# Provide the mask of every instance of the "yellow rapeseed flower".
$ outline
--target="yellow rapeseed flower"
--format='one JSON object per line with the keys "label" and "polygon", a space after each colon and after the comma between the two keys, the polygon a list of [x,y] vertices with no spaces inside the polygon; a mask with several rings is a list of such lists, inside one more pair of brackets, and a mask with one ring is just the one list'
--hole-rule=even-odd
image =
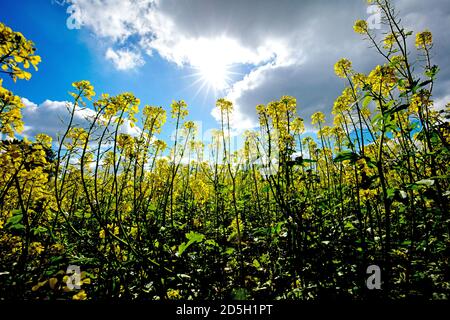
{"label": "yellow rapeseed flower", "polygon": [[353,28],[355,32],[360,34],[364,34],[368,32],[368,25],[366,21],[364,20],[357,20],[355,23]]}
{"label": "yellow rapeseed flower", "polygon": [[221,111],[230,112],[233,110],[233,105],[231,101],[222,98],[217,100],[216,105]]}
{"label": "yellow rapeseed flower", "polygon": [[415,44],[417,48],[422,49],[426,49],[430,47],[432,45],[433,41],[432,33],[428,30],[424,30],[426,31],[420,32],[416,35],[416,39]]}
{"label": "yellow rapeseed flower", "polygon": [[325,122],[325,117],[324,113],[320,112],[315,112],[311,117],[312,123],[313,125],[317,124],[321,124]]}
{"label": "yellow rapeseed flower", "polygon": [[71,298],[74,300],[85,300],[87,299],[87,295],[85,291],[83,290],[81,290]]}
{"label": "yellow rapeseed flower", "polygon": [[350,72],[352,67],[352,63],[348,59],[342,58],[344,59],[341,59],[335,64],[334,69],[336,75],[341,78],[346,78],[347,76]]}

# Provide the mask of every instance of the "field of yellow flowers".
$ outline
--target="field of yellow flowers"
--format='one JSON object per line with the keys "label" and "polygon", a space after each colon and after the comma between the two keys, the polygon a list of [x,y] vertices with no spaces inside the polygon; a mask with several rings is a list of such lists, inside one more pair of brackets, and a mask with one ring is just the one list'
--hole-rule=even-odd
{"label": "field of yellow flowers", "polygon": [[[30,140],[20,135],[23,126],[21,110],[24,106],[20,98],[0,84],[0,225],[0,299],[244,299],[393,298],[448,299],[450,295],[450,186],[449,182],[450,104],[440,112],[433,107],[433,88],[439,69],[432,61],[433,38],[429,31],[405,32],[388,1],[381,1],[385,24],[392,31],[379,41],[362,19],[353,27],[385,61],[367,74],[356,72],[348,59],[336,62],[335,73],[347,85],[332,107],[332,127],[322,113],[313,114],[311,121],[317,131],[317,137],[304,136],[304,120],[297,113],[297,100],[290,96],[256,107],[260,123],[259,130],[246,133],[244,147],[238,151],[230,147],[230,118],[234,104],[221,98],[216,103],[222,120],[209,146],[195,140],[196,125],[188,117],[188,107],[184,101],[174,101],[167,116],[165,108],[142,104],[132,93],[97,95],[89,81],[74,82],[71,97],[71,117],[66,129],[56,141],[42,133]],[[0,65],[2,75],[18,80],[31,80],[30,66],[36,68],[40,61],[33,43],[19,33],[0,23]],[[382,290],[367,290],[367,268],[372,265],[380,266]],[[157,138],[169,116],[176,125],[175,138],[171,145]],[[89,107],[93,112],[89,127],[78,127],[73,121],[75,110]],[[135,125],[142,116],[141,134],[136,138],[119,131],[125,120]]]}

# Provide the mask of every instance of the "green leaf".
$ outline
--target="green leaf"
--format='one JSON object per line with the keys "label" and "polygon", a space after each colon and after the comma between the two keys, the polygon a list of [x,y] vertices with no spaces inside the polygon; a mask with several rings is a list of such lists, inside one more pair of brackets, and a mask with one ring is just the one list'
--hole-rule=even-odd
{"label": "green leaf", "polygon": [[363,101],[362,104],[363,108],[366,108],[370,103],[370,101],[371,103],[373,99],[372,96],[366,96]]}
{"label": "green leaf", "polygon": [[20,231],[25,230],[25,226],[23,224],[19,223],[9,226],[10,231],[11,230]]}
{"label": "green leaf", "polygon": [[33,234],[36,235],[43,234],[47,232],[48,230],[47,228],[40,226],[37,227],[32,229]]}
{"label": "green leaf", "polygon": [[229,247],[225,250],[225,254],[230,255],[234,253],[235,249],[230,247]]}
{"label": "green leaf", "polygon": [[418,181],[414,184],[421,185],[431,186],[435,184],[433,183],[436,181],[429,179],[425,179]]}
{"label": "green leaf", "polygon": [[357,153],[350,151],[345,151],[338,153],[337,156],[336,156],[333,161],[336,162],[342,162],[348,160],[352,163],[356,162],[357,159],[358,161],[359,156]]}
{"label": "green leaf", "polygon": [[202,234],[191,231],[191,232],[185,235],[189,242],[199,242],[203,241],[203,240],[205,236]]}
{"label": "green leaf", "polygon": [[273,225],[271,232],[273,233],[271,234],[275,234],[279,235],[282,230],[282,228],[285,223],[286,222],[278,222],[274,227]]}
{"label": "green leaf", "polygon": [[215,240],[209,239],[210,240],[206,240],[205,243],[207,245],[219,247],[219,245]]}
{"label": "green leaf", "polygon": [[177,256],[181,256],[186,249],[187,249],[188,245],[186,242],[184,242],[180,244],[178,248],[177,254],[179,255]]}
{"label": "green leaf", "polygon": [[374,114],[376,115],[372,117],[371,123],[375,125],[379,124],[380,122],[383,118],[381,113],[376,113],[378,114]]}
{"label": "green leaf", "polygon": [[390,200],[391,199],[395,196],[396,190],[395,188],[391,188],[387,189],[387,196]]}
{"label": "green leaf", "polygon": [[351,223],[353,222],[347,221],[344,226],[344,228],[348,230],[352,230],[356,229],[354,225]]}
{"label": "green leaf", "polygon": [[185,235],[188,240],[190,241],[186,242],[188,243],[184,242],[179,245],[177,253],[178,253],[178,256],[181,256],[187,248],[193,244],[194,243],[198,243],[203,241],[205,237],[203,234],[198,233],[191,231]]}
{"label": "green leaf", "polygon": [[7,224],[9,225],[13,225],[18,224],[21,220],[22,222],[23,216],[22,214],[16,214],[18,215],[14,215],[8,219]]}
{"label": "green leaf", "polygon": [[425,73],[425,75],[429,77],[430,78],[434,79],[438,73],[440,71],[438,66],[435,65],[433,66],[432,67],[427,69]]}
{"label": "green leaf", "polygon": [[237,288],[232,290],[232,295],[233,299],[238,300],[247,300],[250,296],[248,291],[244,288]]}

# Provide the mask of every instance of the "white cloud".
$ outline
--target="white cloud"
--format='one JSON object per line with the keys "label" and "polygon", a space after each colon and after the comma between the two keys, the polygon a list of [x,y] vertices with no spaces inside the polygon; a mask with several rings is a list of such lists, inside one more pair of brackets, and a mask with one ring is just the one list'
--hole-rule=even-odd
{"label": "white cloud", "polygon": [[437,99],[434,103],[434,108],[437,110],[445,110],[447,104],[450,104],[450,94],[443,97]]}
{"label": "white cloud", "polygon": [[127,70],[136,68],[144,65],[144,61],[140,53],[131,51],[127,49],[120,49],[116,51],[109,47],[106,52],[105,56],[107,60],[111,60],[116,68],[116,69],[121,70]]}
{"label": "white cloud", "polygon": [[78,21],[81,25],[87,27],[91,30],[98,36],[112,39],[116,42],[121,42],[125,40],[130,36],[136,33],[144,34],[150,32],[149,28],[146,21],[153,2],[152,0],[69,0],[68,2],[72,4],[75,11],[76,17],[81,21]]}
{"label": "white cloud", "polygon": [[[329,114],[333,101],[342,91],[343,83],[333,75],[333,64],[342,57],[349,57],[359,71],[366,72],[380,62],[369,45],[353,32],[352,25],[356,19],[367,18],[367,2],[363,0],[350,1],[346,0],[325,1],[257,0],[96,0],[70,0],[79,8],[83,26],[98,36],[109,40],[111,45],[106,54],[107,58],[113,61],[118,69],[126,69],[140,66],[142,62],[139,51],[152,55],[154,51],[165,59],[181,66],[187,65],[200,69],[220,65],[222,70],[225,66],[245,64],[248,71],[244,78],[230,86],[227,97],[235,102],[236,110],[232,124],[238,129],[248,128],[256,123],[255,106],[288,95],[296,96],[300,106],[299,110],[303,118],[308,119],[313,112],[321,110]],[[450,94],[444,81],[450,78],[450,57],[446,54],[450,49],[446,30],[450,29],[450,5],[448,0],[394,0],[407,27],[416,31],[428,27],[433,31],[437,45],[435,60],[443,69],[439,76],[443,81],[437,84],[435,93],[439,98]],[[114,50],[115,45],[121,48],[130,47],[133,51]],[[217,114],[213,109],[212,114],[217,118]]]}
{"label": "white cloud", "polygon": [[[71,103],[66,101],[58,101],[46,100],[39,105],[30,101],[26,98],[22,98],[25,107],[22,111],[23,116],[23,120],[25,124],[24,130],[22,134],[27,137],[32,137],[39,133],[44,133],[52,137],[54,141],[65,132],[70,118]],[[73,126],[78,126],[86,129],[88,128],[95,113],[92,109],[86,108],[81,108],[77,107],[75,111],[73,122]],[[141,129],[136,126],[131,127],[130,122],[128,120],[120,127],[119,132],[129,134],[133,136],[140,135]]]}

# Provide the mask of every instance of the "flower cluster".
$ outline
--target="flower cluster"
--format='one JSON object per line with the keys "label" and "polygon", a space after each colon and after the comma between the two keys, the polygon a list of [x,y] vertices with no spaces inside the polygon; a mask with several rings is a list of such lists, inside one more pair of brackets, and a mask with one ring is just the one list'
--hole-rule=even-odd
{"label": "flower cluster", "polygon": [[335,64],[334,69],[336,75],[341,78],[345,78],[350,74],[352,67],[352,62],[345,58],[340,60]]}
{"label": "flower cluster", "polygon": [[14,137],[15,133],[21,133],[23,129],[23,126],[21,110],[24,106],[20,98],[12,93],[12,92],[2,87],[2,79],[0,79],[0,133],[8,135],[10,137]]}
{"label": "flower cluster", "polygon": [[425,30],[425,31],[417,33],[416,38],[415,44],[417,48],[422,49],[429,49],[430,47],[433,43],[433,37],[431,32],[427,30]]}
{"label": "flower cluster", "polygon": [[9,74],[14,80],[21,79],[29,80],[31,77],[31,73],[25,70],[32,66],[37,70],[37,66],[41,61],[40,56],[34,54],[36,50],[32,41],[25,38],[21,32],[15,32],[10,28],[1,23],[0,24],[0,54],[1,68],[3,72]]}
{"label": "flower cluster", "polygon": [[364,34],[368,32],[368,25],[366,21],[364,20],[357,20],[355,23],[353,28],[355,32],[360,34]]}
{"label": "flower cluster", "polygon": [[185,101],[183,100],[179,100],[181,101],[173,101],[171,105],[171,114],[172,118],[176,119],[177,118],[184,119],[188,114],[187,105]]}

